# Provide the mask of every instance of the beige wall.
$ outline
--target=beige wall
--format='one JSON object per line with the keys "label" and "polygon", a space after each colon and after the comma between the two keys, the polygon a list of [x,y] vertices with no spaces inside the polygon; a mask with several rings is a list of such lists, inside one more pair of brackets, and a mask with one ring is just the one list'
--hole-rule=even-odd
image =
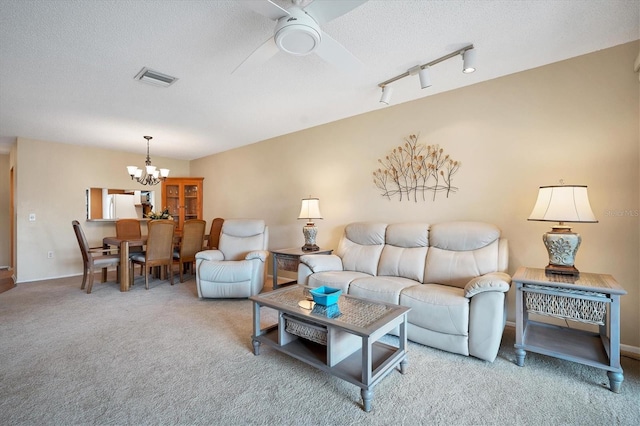
{"label": "beige wall", "polygon": [[[301,198],[311,195],[319,198],[324,220],[317,221],[319,246],[335,248],[344,226],[351,221],[412,221],[479,220],[497,224],[510,243],[510,273],[520,265],[544,267],[548,259],[541,237],[551,224],[527,221],[540,186],[564,183],[588,185],[591,204],[599,224],[575,224],[574,229],[584,237],[575,265],[584,272],[611,273],[630,294],[622,298],[622,343],[640,347],[639,325],[640,289],[640,224],[638,215],[640,190],[640,130],[639,113],[640,89],[632,67],[639,50],[638,41],[580,57],[380,110],[193,161],[190,173],[205,177],[204,217],[209,221],[215,217],[263,217],[270,227],[270,249],[303,245],[302,221],[296,220]],[[414,132],[424,144],[438,144],[462,165],[453,182],[460,190],[448,198],[438,194],[436,200],[402,202],[384,199],[372,181],[372,172],[379,167],[377,161]],[[509,319],[513,321],[514,291],[509,294]]]}
{"label": "beige wall", "polygon": [[0,203],[0,266],[10,266],[11,260],[10,249],[11,251],[10,236],[10,220],[11,216],[10,207],[10,157],[7,153],[0,156],[0,200],[2,200]]}
{"label": "beige wall", "polygon": [[[133,182],[125,170],[127,165],[144,163],[144,155],[120,152],[89,147],[17,138],[17,156],[18,160],[16,201],[17,227],[17,283],[78,274],[82,274],[82,261],[71,224],[74,219],[80,220],[90,245],[99,246],[104,236],[116,234],[114,222],[86,222],[85,189],[92,187],[105,187],[127,189],[149,188]],[[154,163],[171,169],[171,176],[189,176],[189,161],[175,160],[159,157],[152,157]],[[152,188],[156,190],[157,204],[161,199],[161,185]],[[36,213],[36,221],[31,223],[28,219],[30,213]],[[54,259],[47,259],[47,251],[54,251]]]}

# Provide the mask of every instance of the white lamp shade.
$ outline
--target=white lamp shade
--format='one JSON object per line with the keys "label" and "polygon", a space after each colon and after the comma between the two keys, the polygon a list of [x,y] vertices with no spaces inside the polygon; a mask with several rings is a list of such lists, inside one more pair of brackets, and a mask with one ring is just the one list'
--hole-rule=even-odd
{"label": "white lamp shade", "polygon": [[127,166],[127,170],[129,175],[134,176],[136,171],[138,170],[137,166]]}
{"label": "white lamp shade", "polygon": [[594,223],[598,222],[592,211],[588,198],[587,187],[578,185],[573,186],[568,185],[564,186],[548,186],[540,187],[537,200],[528,220],[560,222],[589,222]]}
{"label": "white lamp shade", "polygon": [[170,170],[165,168],[161,168],[160,171],[160,176],[165,178],[169,176]]}
{"label": "white lamp shade", "polygon": [[140,178],[142,175],[143,170],[138,168],[138,169],[135,170],[134,177],[136,178]]}
{"label": "white lamp shade", "polygon": [[298,219],[308,219],[306,220],[315,219],[323,219],[319,209],[319,198],[310,198],[308,199],[302,199],[301,210]]}
{"label": "white lamp shade", "polygon": [[156,166],[148,165],[146,167],[146,173],[149,175],[153,175],[156,171]]}

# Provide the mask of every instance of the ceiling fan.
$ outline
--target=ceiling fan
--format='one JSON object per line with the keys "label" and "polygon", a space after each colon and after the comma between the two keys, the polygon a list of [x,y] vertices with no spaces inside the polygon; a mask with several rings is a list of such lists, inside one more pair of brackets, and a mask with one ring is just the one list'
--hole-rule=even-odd
{"label": "ceiling fan", "polygon": [[320,25],[330,21],[349,12],[368,0],[344,0],[340,1],[322,0],[316,0],[305,6],[302,0],[292,0],[293,6],[288,9],[284,9],[270,0],[243,0],[243,5],[268,18],[277,21],[274,31],[274,35],[260,46],[231,73],[245,72],[256,68],[281,51],[292,55],[301,56],[315,53],[327,62],[346,72],[356,72],[362,68],[362,63],[342,45],[320,29]]}

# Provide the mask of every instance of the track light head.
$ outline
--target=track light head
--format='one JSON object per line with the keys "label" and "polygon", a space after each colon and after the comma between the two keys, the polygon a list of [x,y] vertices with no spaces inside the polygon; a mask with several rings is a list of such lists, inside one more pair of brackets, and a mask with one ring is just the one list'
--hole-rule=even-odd
{"label": "track light head", "polygon": [[389,105],[391,96],[393,90],[391,86],[385,86],[383,87],[382,88],[382,94],[380,99],[380,103],[385,103],[383,104]]}
{"label": "track light head", "polygon": [[425,67],[420,69],[419,74],[418,72],[421,88],[423,89],[427,88],[431,86],[431,81],[430,76],[429,67]]}
{"label": "track light head", "polygon": [[476,70],[475,63],[475,59],[476,55],[475,53],[475,49],[468,49],[470,50],[466,50],[462,53],[463,65],[463,73],[471,73],[475,71]]}

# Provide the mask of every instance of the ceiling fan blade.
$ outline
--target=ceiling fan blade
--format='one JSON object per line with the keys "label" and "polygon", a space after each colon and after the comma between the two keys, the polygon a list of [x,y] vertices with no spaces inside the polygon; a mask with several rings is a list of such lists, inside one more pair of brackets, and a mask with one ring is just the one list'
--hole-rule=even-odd
{"label": "ceiling fan blade", "polygon": [[254,69],[261,65],[271,58],[280,51],[276,44],[273,37],[271,37],[265,42],[251,53],[241,64],[232,71],[232,74],[240,74]]}
{"label": "ceiling fan blade", "polygon": [[242,0],[242,4],[247,7],[258,13],[271,19],[276,21],[284,16],[288,16],[289,12],[269,0]]}
{"label": "ceiling fan blade", "polygon": [[324,60],[342,70],[349,73],[358,73],[364,69],[364,64],[343,46],[323,31],[321,42],[317,49],[314,52]]}
{"label": "ceiling fan blade", "polygon": [[313,17],[319,24],[323,24],[349,12],[366,2],[368,0],[343,0],[339,1],[331,0],[315,0],[303,9],[303,10]]}

